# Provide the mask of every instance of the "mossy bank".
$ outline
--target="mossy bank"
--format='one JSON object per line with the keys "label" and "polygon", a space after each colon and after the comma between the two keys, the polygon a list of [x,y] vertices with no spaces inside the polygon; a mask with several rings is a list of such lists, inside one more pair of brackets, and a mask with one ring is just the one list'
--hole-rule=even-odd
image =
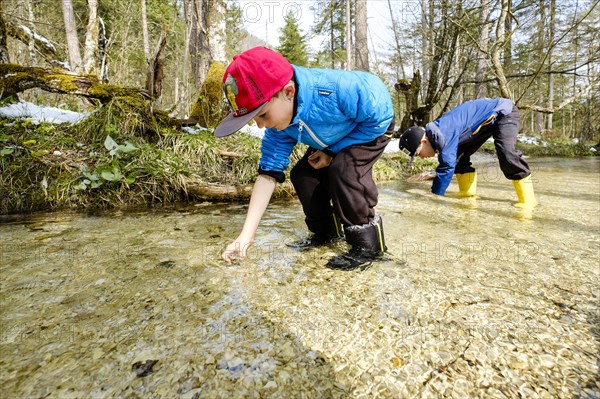
{"label": "mossy bank", "polygon": [[[260,155],[260,139],[246,134],[238,134],[222,139],[215,138],[210,129],[182,129],[164,126],[153,117],[136,111],[136,107],[125,101],[116,100],[102,106],[78,124],[36,124],[23,120],[0,120],[3,128],[0,138],[0,213],[9,213],[41,210],[152,206],[199,200],[240,200],[249,197],[257,172],[257,166]],[[385,154],[374,170],[376,180],[381,181],[402,178],[408,158],[401,154]],[[279,187],[275,195],[282,198],[294,196],[289,180]],[[433,168],[433,162],[416,162],[410,174]],[[303,154],[305,148],[298,146],[292,155],[292,164]]]}

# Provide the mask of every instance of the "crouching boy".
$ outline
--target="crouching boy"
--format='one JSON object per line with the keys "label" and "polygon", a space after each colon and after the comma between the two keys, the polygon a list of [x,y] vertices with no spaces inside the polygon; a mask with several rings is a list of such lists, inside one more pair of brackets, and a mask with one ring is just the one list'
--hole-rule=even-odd
{"label": "crouching boy", "polygon": [[262,142],[258,173],[241,233],[223,252],[222,256],[228,263],[237,258],[244,258],[271,197],[276,183],[282,183],[285,179],[284,173],[294,146],[303,142],[309,147],[301,160],[291,170],[290,177],[304,211],[306,225],[313,235],[299,246],[319,245],[344,235],[351,248],[349,252],[330,260],[329,266],[354,268],[381,256],[386,249],[381,218],[374,212],[379,193],[372,177],[372,167],[382,154],[394,125],[393,107],[388,90],[379,78],[364,72],[306,68],[292,65],[277,52],[261,47],[256,47],[236,56],[226,70],[223,80],[223,88],[233,112],[224,119],[214,132],[215,136],[222,137],[236,132],[253,119],[260,128],[266,128]]}
{"label": "crouching boy", "polygon": [[501,169],[507,179],[512,180],[518,199],[515,206],[523,208],[534,208],[537,204],[534,193],[530,170],[527,163],[515,146],[519,129],[519,111],[511,100],[503,98],[486,99],[471,100],[458,106],[434,121],[427,124],[425,128],[414,126],[406,130],[401,136],[399,142],[400,149],[412,157],[428,158],[438,154],[439,163],[431,190],[434,194],[444,195],[454,174],[456,175],[460,196],[472,196],[476,195],[477,175],[469,158],[492,136]]}

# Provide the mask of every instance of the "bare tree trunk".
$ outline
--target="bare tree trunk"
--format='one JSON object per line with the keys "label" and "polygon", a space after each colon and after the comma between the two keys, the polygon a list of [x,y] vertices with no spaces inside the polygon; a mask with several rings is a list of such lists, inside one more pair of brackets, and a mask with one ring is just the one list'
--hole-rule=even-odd
{"label": "bare tree trunk", "polygon": [[10,61],[7,44],[7,36],[8,36],[6,24],[4,16],[3,5],[0,1],[0,63],[9,63]]}
{"label": "bare tree trunk", "polygon": [[[545,20],[546,16],[545,9],[545,0],[539,0],[538,10],[539,12],[538,31],[537,50],[538,58],[539,62],[543,62],[545,49],[544,47],[545,43]],[[544,126],[544,114],[537,112],[535,114],[535,131],[539,133],[543,132]],[[542,85],[538,85],[537,96],[537,107],[543,107],[545,102],[544,97],[545,92]]]}
{"label": "bare tree trunk", "polygon": [[396,76],[396,80],[402,79],[406,78],[402,55],[400,41],[401,43],[400,36],[400,32],[393,14],[393,8],[392,10],[391,0],[387,0],[388,6],[390,13],[391,22],[395,40],[397,59],[399,65],[394,68],[397,72],[400,68],[401,74]]}
{"label": "bare tree trunk", "polygon": [[191,16],[193,7],[191,1],[185,0],[184,3],[184,13],[186,21],[186,27],[183,56],[183,63],[181,67],[180,93],[177,102],[177,115],[187,118],[189,109],[187,101],[188,101],[188,83],[190,80],[190,68],[192,67],[191,58],[191,54],[192,42],[191,37],[193,29],[193,25]]}
{"label": "bare tree trunk", "polygon": [[80,72],[82,67],[82,62],[74,14],[73,9],[72,0],[62,0],[62,5],[63,17],[65,26],[66,38],[70,67],[71,71]]}
{"label": "bare tree trunk", "polygon": [[149,61],[151,56],[150,51],[149,37],[147,21],[147,17],[146,0],[141,0],[141,22],[142,26],[143,46],[145,57],[147,62]]}
{"label": "bare tree trunk", "polygon": [[206,61],[209,66],[214,61],[218,61],[222,63],[227,63],[226,54],[226,4],[224,0],[206,0],[205,4],[208,9],[208,16],[207,20],[208,24],[208,46],[209,59]]}
{"label": "bare tree trunk", "polygon": [[413,75],[411,82],[404,80],[399,81],[395,84],[395,88],[398,93],[402,93],[405,97],[406,105],[406,111],[401,122],[400,131],[401,132],[414,125],[423,125],[424,122],[423,107],[419,108],[418,103],[418,96],[421,85],[421,77],[418,69]]}
{"label": "bare tree trunk", "polygon": [[190,41],[189,50],[193,76],[195,85],[198,90],[205,79],[212,61],[217,60],[221,62],[226,62],[226,33],[225,29],[226,19],[226,5],[224,0],[186,0],[186,22],[190,28]]}
{"label": "bare tree trunk", "polygon": [[103,83],[108,83],[109,79],[108,72],[107,57],[106,48],[108,44],[108,40],[106,36],[106,27],[104,22],[102,18],[99,18],[99,32],[98,49],[100,64],[100,70],[99,75]]}
{"label": "bare tree trunk", "polygon": [[[555,20],[556,4],[556,0],[551,0],[550,5],[550,14],[549,29],[548,31],[549,35],[548,40],[549,46],[547,63],[548,63],[548,96],[547,107],[552,110],[554,106],[554,75],[551,73],[553,68],[552,65],[553,48],[553,44],[555,37]],[[546,130],[553,130],[553,114],[551,113],[546,116]]]}
{"label": "bare tree trunk", "polygon": [[367,34],[367,0],[356,0],[355,42],[356,51],[355,52],[355,65],[357,70],[369,71],[369,54]]}
{"label": "bare tree trunk", "polygon": [[490,10],[489,7],[489,0],[481,0],[480,5],[479,21],[480,25],[479,30],[479,47],[476,68],[475,80],[478,82],[475,85],[475,98],[483,98],[487,96],[486,84],[482,83],[486,76],[487,62],[487,54],[483,51],[487,51],[488,47],[489,35],[488,19]]}
{"label": "bare tree trunk", "polygon": [[83,62],[83,70],[85,74],[89,74],[98,75],[99,70],[98,41],[99,34],[98,11],[98,0],[87,0],[88,4],[88,22],[86,31]]}
{"label": "bare tree trunk", "polygon": [[[28,43],[29,54],[31,61],[31,65],[35,66],[38,65],[38,60],[36,54],[34,34],[32,34]],[[35,32],[36,30],[34,22],[36,20],[35,17],[32,5],[30,0],[26,0],[26,5],[28,13],[29,24],[29,28],[31,32]]]}
{"label": "bare tree trunk", "polygon": [[192,73],[196,89],[199,90],[209,68],[209,60],[207,56],[209,49],[208,38],[207,34],[208,30],[207,18],[208,14],[206,6],[206,0],[190,0],[191,4],[191,19],[192,27],[190,41],[190,50]]}
{"label": "bare tree trunk", "polygon": [[334,12],[333,7],[330,7],[331,10],[330,15],[330,44],[331,64],[331,68],[334,69],[335,67],[335,43],[334,16]]}
{"label": "bare tree trunk", "polygon": [[505,74],[510,74],[512,67],[512,23],[513,19],[512,10],[512,0],[507,0],[507,12],[508,14],[505,22],[506,42],[504,46],[503,61],[503,66]]}
{"label": "bare tree trunk", "polygon": [[428,81],[429,73],[429,58],[430,54],[428,54],[429,48],[429,37],[430,33],[433,29],[433,22],[430,22],[428,17],[427,10],[427,2],[423,0],[421,10],[421,23],[420,25],[422,30],[421,37],[422,37],[421,44],[421,68],[423,72],[422,76],[423,78],[418,80],[422,85],[421,89],[421,93],[425,91],[426,83]]}
{"label": "bare tree trunk", "polygon": [[508,16],[508,12],[509,0],[501,0],[502,5],[501,12],[496,25],[496,40],[491,49],[491,60],[494,73],[502,96],[506,98],[512,99],[513,96],[509,88],[508,83],[500,58],[500,53],[506,43],[505,21]]}
{"label": "bare tree trunk", "polygon": [[345,6],[346,16],[345,21],[346,25],[345,29],[346,35],[346,70],[353,70],[352,59],[352,31],[350,6],[351,0],[345,0]]}
{"label": "bare tree trunk", "polygon": [[[574,68],[577,68],[578,61],[579,45],[578,26],[574,26],[574,49],[573,64]],[[576,124],[575,116],[576,112],[574,104],[571,104],[570,109],[570,119],[568,137],[572,137],[575,132]],[[572,90],[573,94],[577,93],[577,74],[574,73],[573,76],[572,86]],[[575,12],[576,16],[579,9],[579,1],[576,1]]]}
{"label": "bare tree trunk", "polygon": [[160,98],[162,91],[162,81],[164,77],[164,47],[166,43],[167,29],[165,26],[161,32],[154,53],[148,61],[146,76],[146,82],[145,89],[156,99]]}

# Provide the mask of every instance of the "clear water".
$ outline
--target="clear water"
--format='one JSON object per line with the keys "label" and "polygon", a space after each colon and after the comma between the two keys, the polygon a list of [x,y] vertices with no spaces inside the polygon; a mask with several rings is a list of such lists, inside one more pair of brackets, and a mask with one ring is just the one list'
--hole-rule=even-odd
{"label": "clear water", "polygon": [[[382,184],[378,210],[383,216],[389,258],[364,271],[335,271],[324,267],[329,257],[346,249],[343,243],[299,253],[283,245],[304,235],[303,217],[297,201],[273,203],[261,226],[249,260],[230,266],[220,260],[221,250],[238,232],[244,220],[245,205],[204,204],[168,211],[114,212],[101,214],[53,213],[4,219],[0,227],[0,387],[4,398],[44,397],[263,398],[536,397],[545,398],[600,397],[599,352],[600,159],[540,159],[531,161],[539,207],[529,213],[510,206],[516,199],[511,183],[502,177],[493,159],[479,162],[479,196],[475,199],[428,197],[430,182]],[[149,360],[158,360],[144,377],[138,365]]]}

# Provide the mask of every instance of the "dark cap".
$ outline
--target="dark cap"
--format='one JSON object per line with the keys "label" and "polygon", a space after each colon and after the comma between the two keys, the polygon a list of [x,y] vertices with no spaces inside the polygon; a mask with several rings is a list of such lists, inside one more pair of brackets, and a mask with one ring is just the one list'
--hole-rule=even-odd
{"label": "dark cap", "polygon": [[404,133],[400,136],[399,143],[399,149],[403,152],[412,157],[414,157],[417,149],[419,146],[422,139],[425,134],[425,129],[419,126],[413,126],[404,131]]}

